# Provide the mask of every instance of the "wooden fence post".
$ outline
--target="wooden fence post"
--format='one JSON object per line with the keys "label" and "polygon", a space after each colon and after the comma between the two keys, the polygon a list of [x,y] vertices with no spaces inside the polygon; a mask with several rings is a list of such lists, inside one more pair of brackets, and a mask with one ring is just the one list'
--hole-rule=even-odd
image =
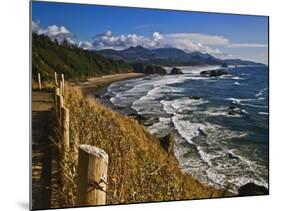
{"label": "wooden fence post", "polygon": [[90,145],[80,145],[79,148],[78,167],[77,190],[77,194],[76,205],[80,206],[91,205],[104,205],[106,201],[106,192],[105,194],[107,184],[106,179],[107,181],[108,158],[108,154],[101,149]]}
{"label": "wooden fence post", "polygon": [[59,88],[55,87],[54,90],[54,108],[56,115],[58,113],[57,108],[58,108],[57,103],[57,95],[59,95]]}
{"label": "wooden fence post", "polygon": [[63,100],[63,96],[59,95],[56,95],[56,101],[57,105],[55,106],[57,106],[56,110],[57,112],[57,116],[59,124],[61,123],[61,109],[63,106],[64,105]]}
{"label": "wooden fence post", "polygon": [[59,87],[58,89],[56,86],[55,91],[55,95],[59,95],[60,93]]}
{"label": "wooden fence post", "polygon": [[38,74],[38,83],[39,89],[40,91],[42,87],[41,84],[41,76],[39,72]]}
{"label": "wooden fence post", "polygon": [[60,84],[60,95],[64,96],[64,84],[61,80],[59,86]]}
{"label": "wooden fence post", "polygon": [[62,143],[62,147],[60,152],[61,154],[61,171],[62,187],[67,184],[67,181],[68,169],[67,165],[69,156],[69,137],[70,139],[69,132],[69,109],[68,109],[65,107],[61,107],[61,124]]}
{"label": "wooden fence post", "polygon": [[62,95],[64,95],[64,74],[61,74],[61,76],[62,88],[61,93],[62,91]]}
{"label": "wooden fence post", "polygon": [[58,73],[54,72],[54,76],[55,86],[56,88],[58,85],[57,74]]}
{"label": "wooden fence post", "polygon": [[63,151],[67,153],[69,152],[69,109],[65,107],[61,107],[61,121],[62,131],[63,147]]}

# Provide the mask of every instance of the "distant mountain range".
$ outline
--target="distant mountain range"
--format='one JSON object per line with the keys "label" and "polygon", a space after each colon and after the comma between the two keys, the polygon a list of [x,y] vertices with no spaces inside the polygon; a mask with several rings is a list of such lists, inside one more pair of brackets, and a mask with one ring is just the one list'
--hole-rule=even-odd
{"label": "distant mountain range", "polygon": [[195,52],[187,53],[185,51],[175,48],[168,48],[148,49],[141,46],[137,46],[135,47],[130,47],[126,49],[122,50],[117,50],[107,49],[96,51],[94,52],[96,53],[115,60],[121,60],[125,61],[129,63],[140,63],[160,65],[168,66],[183,65],[191,66],[200,65],[220,65],[224,64],[231,65],[263,65],[265,64],[255,62],[238,59],[220,59],[206,53]]}

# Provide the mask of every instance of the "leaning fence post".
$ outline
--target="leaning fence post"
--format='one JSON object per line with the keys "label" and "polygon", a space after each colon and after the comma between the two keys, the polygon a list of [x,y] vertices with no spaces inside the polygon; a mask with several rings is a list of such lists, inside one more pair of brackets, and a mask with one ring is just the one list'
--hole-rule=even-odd
{"label": "leaning fence post", "polygon": [[100,148],[89,145],[80,145],[79,148],[78,167],[77,190],[77,196],[76,203],[78,206],[89,205],[104,205],[106,201],[106,192],[105,194],[107,183],[108,156],[108,154]]}
{"label": "leaning fence post", "polygon": [[38,74],[38,84],[40,91],[42,87],[41,84],[41,76],[39,72]]}
{"label": "leaning fence post", "polygon": [[57,88],[58,85],[57,74],[58,73],[54,72],[54,77],[55,85]]}

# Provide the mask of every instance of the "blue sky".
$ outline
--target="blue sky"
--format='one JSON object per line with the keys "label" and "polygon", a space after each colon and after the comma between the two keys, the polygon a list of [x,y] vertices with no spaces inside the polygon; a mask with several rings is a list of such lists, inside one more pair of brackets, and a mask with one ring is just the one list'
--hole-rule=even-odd
{"label": "blue sky", "polygon": [[53,38],[62,39],[66,38],[71,42],[75,42],[81,47],[88,49],[102,49],[106,48],[121,49],[131,46],[141,45],[148,48],[169,47],[174,47],[179,48],[188,52],[193,51],[200,51],[204,53],[209,53],[222,58],[238,58],[247,59],[260,62],[267,63],[268,33],[268,18],[260,16],[247,16],[223,14],[191,12],[164,10],[100,6],[92,5],[72,4],[41,2],[32,2],[32,11],[33,31],[40,34],[45,34]]}

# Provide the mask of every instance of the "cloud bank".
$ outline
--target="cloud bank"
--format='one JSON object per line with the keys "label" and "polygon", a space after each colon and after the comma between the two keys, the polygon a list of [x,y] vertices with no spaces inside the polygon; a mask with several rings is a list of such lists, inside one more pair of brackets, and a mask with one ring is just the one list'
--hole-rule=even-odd
{"label": "cloud bank", "polygon": [[36,22],[32,21],[32,32],[36,33],[40,35],[42,34],[47,36],[51,38],[53,40],[57,39],[60,43],[61,42],[65,39],[66,40],[70,43],[75,45],[75,41],[71,38],[73,38],[73,34],[64,26],[51,25],[46,28],[44,28],[40,27],[39,22]]}
{"label": "cloud bank", "polygon": [[105,49],[112,49],[121,50],[133,46],[142,46],[149,49],[158,48],[164,48],[169,47],[181,49],[187,52],[199,51],[204,53],[217,54],[223,54],[218,48],[214,48],[207,45],[220,45],[224,44],[229,41],[224,37],[208,35],[204,34],[186,33],[162,34],[158,32],[154,32],[151,36],[147,37],[140,35],[135,34],[119,35],[114,35],[110,30],[103,33],[94,36],[91,45],[89,45],[89,42],[80,42],[79,45],[81,48],[85,44],[87,49],[91,48],[96,50]]}
{"label": "cloud bank", "polygon": [[51,25],[46,28],[40,27],[40,23],[32,21],[32,32],[39,34],[43,34],[49,37],[53,40],[56,39],[60,42],[65,39],[72,44],[76,44],[80,47],[87,50],[93,50],[110,49],[121,50],[129,47],[136,46],[142,46],[146,48],[152,49],[157,48],[168,48],[166,47],[182,49],[186,52],[191,52],[198,51],[204,53],[208,53],[218,57],[222,57],[229,56],[220,50],[219,47],[228,48],[264,48],[268,46],[267,44],[245,43],[231,43],[230,40],[223,36],[215,35],[211,35],[199,33],[176,33],[162,34],[159,32],[153,32],[150,36],[146,36],[140,35],[134,33],[126,34],[116,35],[110,30],[96,35],[89,41],[73,41],[73,33],[64,26]]}

